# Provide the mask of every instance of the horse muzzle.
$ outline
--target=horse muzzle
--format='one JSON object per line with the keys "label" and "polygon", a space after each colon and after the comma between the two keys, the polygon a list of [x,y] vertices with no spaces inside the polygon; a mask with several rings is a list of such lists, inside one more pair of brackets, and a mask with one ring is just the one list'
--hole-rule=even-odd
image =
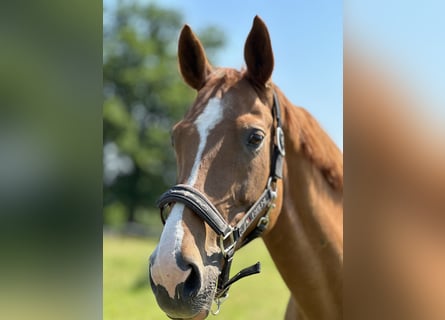
{"label": "horse muzzle", "polygon": [[[149,275],[151,287],[159,306],[167,315],[170,319],[190,319],[197,320],[206,318],[210,310],[216,289],[217,277],[217,272],[215,267],[210,267],[199,268],[193,264],[183,264],[180,270],[171,270],[163,269],[163,279],[159,275],[159,270],[152,269],[155,252],[150,259],[150,275]],[[171,279],[176,279],[167,284],[167,281]],[[179,274],[172,273],[174,271],[179,272]]]}

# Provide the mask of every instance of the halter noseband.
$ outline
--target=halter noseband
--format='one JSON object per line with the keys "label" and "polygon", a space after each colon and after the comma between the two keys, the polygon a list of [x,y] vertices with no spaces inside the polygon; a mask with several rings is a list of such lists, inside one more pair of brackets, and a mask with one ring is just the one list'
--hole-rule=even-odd
{"label": "halter noseband", "polygon": [[[219,237],[220,247],[225,259],[224,265],[218,279],[217,290],[215,296],[215,300],[218,306],[218,311],[222,300],[228,296],[228,291],[231,285],[235,282],[246,276],[261,272],[259,262],[252,266],[245,268],[233,277],[229,279],[231,265],[235,251],[261,235],[261,233],[268,227],[270,211],[275,207],[275,200],[277,196],[276,185],[277,180],[282,178],[283,159],[285,154],[284,139],[284,134],[282,128],[280,106],[276,93],[274,91],[273,98],[273,104],[272,111],[277,123],[275,134],[274,148],[273,149],[271,170],[267,185],[264,191],[257,201],[253,204],[240,221],[233,227],[227,223],[219,212],[206,196],[190,185],[180,184],[176,185],[164,193],[156,203],[161,210],[161,221],[165,224],[164,210],[175,202],[181,203],[188,207],[201,218],[216,232]],[[256,223],[256,225],[250,233],[246,234],[246,231]]]}

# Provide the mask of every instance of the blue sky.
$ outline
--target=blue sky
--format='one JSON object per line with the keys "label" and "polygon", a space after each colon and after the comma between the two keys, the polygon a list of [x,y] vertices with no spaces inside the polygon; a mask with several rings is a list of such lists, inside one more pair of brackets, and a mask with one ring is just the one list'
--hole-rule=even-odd
{"label": "blue sky", "polygon": [[[227,40],[226,46],[217,56],[214,65],[229,67],[239,69],[244,66],[243,51],[245,40],[250,30],[254,16],[259,15],[265,22],[270,32],[275,59],[275,66],[273,80],[294,104],[305,107],[320,123],[339,147],[343,149],[343,40],[342,35],[343,31],[342,2],[335,0],[305,1],[275,1],[255,0],[197,1],[161,0],[155,2],[164,7],[179,9],[182,13],[186,22],[199,34],[199,30],[210,25],[215,25],[225,33]],[[112,6],[115,0],[104,0],[104,7]]]}
{"label": "blue sky", "polygon": [[357,44],[380,59],[397,76],[401,87],[406,88],[407,93],[419,100],[416,113],[427,119],[429,124],[445,128],[445,38],[445,2],[440,0],[409,1],[399,0],[348,1],[344,3],[345,24],[348,33],[352,33]]}

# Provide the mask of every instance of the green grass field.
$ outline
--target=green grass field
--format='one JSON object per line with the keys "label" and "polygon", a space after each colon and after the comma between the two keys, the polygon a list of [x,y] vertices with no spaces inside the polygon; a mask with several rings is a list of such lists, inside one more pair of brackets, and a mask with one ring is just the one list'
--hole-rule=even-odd
{"label": "green grass field", "polygon": [[[159,309],[150,288],[148,281],[148,258],[156,245],[156,241],[148,239],[141,239],[114,237],[104,237],[103,242],[103,320],[147,320],[168,319]],[[283,319],[289,295],[287,288],[281,279],[261,240],[256,240],[238,252],[235,257],[232,269],[233,274],[237,273],[240,269],[260,261],[262,265],[262,273],[248,277],[234,284],[230,291],[229,299],[222,305],[221,312],[216,318],[222,320],[240,320],[253,319],[258,320],[265,319],[270,320]]]}

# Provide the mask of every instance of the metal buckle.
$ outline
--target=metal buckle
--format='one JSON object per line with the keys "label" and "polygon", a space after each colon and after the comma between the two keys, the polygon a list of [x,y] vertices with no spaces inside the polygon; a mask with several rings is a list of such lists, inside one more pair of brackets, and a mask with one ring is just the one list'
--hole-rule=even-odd
{"label": "metal buckle", "polygon": [[275,183],[275,186],[272,186],[272,182],[276,183],[276,180],[273,179],[273,177],[269,177],[267,184],[266,189],[270,191],[271,195],[271,201],[274,201],[277,197],[277,187]]}
{"label": "metal buckle", "polygon": [[270,219],[270,213],[276,206],[274,202],[277,197],[277,186],[272,186],[273,179],[270,177],[267,184],[267,189],[269,190],[271,198],[270,203],[266,212],[259,220],[257,224],[257,227],[264,228],[264,229],[268,226]]}
{"label": "metal buckle", "polygon": [[273,203],[272,202],[269,206],[267,211],[264,216],[260,218],[257,224],[257,227],[261,228],[264,230],[268,225],[270,221],[270,212],[277,206]]}
{"label": "metal buckle", "polygon": [[[220,247],[222,254],[223,252],[224,257],[227,257],[228,253],[232,250],[233,250],[236,244],[236,242],[234,238],[234,231],[233,229],[225,236],[220,236]],[[230,241],[230,243],[228,247],[226,249],[225,244],[225,243],[228,238]]]}

